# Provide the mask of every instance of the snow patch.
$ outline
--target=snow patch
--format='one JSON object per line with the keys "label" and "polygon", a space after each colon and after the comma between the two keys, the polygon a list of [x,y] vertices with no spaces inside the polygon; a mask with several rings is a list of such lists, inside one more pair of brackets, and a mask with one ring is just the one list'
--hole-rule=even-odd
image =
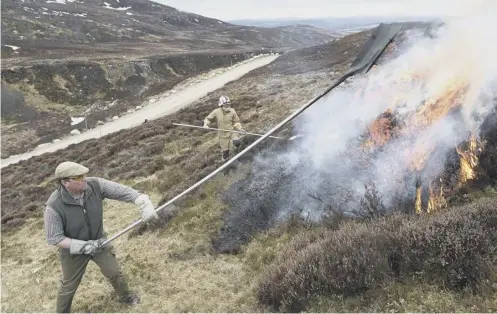
{"label": "snow patch", "polygon": [[71,117],[71,125],[75,125],[80,123],[85,120],[85,117]]}
{"label": "snow patch", "polygon": [[64,4],[73,2],[76,0],[49,0],[51,1],[46,1],[46,3],[53,3]]}
{"label": "snow patch", "polygon": [[20,47],[11,45],[3,45],[10,48],[15,51],[19,49],[20,49]]}
{"label": "snow patch", "polygon": [[83,13],[79,14],[74,14],[74,16],[85,17],[87,17],[87,13]]}
{"label": "snow patch", "polygon": [[134,14],[130,12],[126,12],[127,15],[132,15]]}
{"label": "snow patch", "polygon": [[195,20],[196,22],[200,22],[199,21],[196,17]]}
{"label": "snow patch", "polygon": [[68,15],[70,14],[69,12],[59,11],[52,11],[52,14],[56,16]]}
{"label": "snow patch", "polygon": [[123,11],[127,10],[131,8],[131,6],[129,7],[123,7],[115,8],[110,6],[112,5],[108,4],[110,3],[104,2],[105,7],[104,8],[115,10]]}

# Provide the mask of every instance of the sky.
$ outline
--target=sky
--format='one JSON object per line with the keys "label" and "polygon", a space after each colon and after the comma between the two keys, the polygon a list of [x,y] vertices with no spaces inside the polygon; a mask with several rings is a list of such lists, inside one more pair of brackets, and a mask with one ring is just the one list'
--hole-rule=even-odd
{"label": "sky", "polygon": [[456,15],[469,3],[473,4],[482,0],[304,0],[179,0],[152,0],[185,11],[222,20],[249,19],[305,18],[367,16],[431,16]]}

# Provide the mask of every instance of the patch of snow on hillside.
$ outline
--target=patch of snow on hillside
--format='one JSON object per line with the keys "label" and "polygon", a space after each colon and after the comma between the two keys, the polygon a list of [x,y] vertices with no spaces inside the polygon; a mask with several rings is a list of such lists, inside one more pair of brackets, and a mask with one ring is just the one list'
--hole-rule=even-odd
{"label": "patch of snow on hillside", "polygon": [[108,4],[110,3],[104,2],[105,6],[104,8],[115,10],[124,11],[129,9],[132,7],[123,7],[115,8],[110,6],[112,5]]}
{"label": "patch of snow on hillside", "polygon": [[80,123],[85,120],[85,117],[71,117],[71,125],[75,125]]}
{"label": "patch of snow on hillside", "polygon": [[76,0],[48,0],[50,1],[46,1],[46,3],[53,3],[64,4],[73,2]]}

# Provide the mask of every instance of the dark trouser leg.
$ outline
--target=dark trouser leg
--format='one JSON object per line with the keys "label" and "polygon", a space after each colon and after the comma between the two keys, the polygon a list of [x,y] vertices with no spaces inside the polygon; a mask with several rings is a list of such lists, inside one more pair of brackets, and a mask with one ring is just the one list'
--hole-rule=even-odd
{"label": "dark trouser leg", "polygon": [[224,161],[228,160],[229,156],[229,150],[224,150],[222,153],[222,157],[223,161]]}
{"label": "dark trouser leg", "polygon": [[84,274],[88,263],[90,259],[90,257],[86,255],[77,255],[61,254],[60,259],[62,267],[63,279],[58,295],[56,313],[69,313],[70,311],[73,298]]}
{"label": "dark trouser leg", "polygon": [[105,248],[103,251],[93,256],[92,259],[100,268],[104,276],[110,281],[116,292],[121,301],[126,300],[130,295],[129,289],[126,280],[122,271],[118,264],[116,257],[111,248]]}
{"label": "dark trouser leg", "polygon": [[[240,139],[236,139],[232,141],[234,148],[235,154],[238,154],[240,152],[241,148],[241,141]],[[238,162],[240,162],[243,160],[240,158],[239,157]]]}

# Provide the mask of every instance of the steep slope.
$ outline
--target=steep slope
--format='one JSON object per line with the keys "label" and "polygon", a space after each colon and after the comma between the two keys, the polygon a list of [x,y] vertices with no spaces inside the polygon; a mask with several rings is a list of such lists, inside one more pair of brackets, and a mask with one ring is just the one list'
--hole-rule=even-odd
{"label": "steep slope", "polygon": [[42,1],[28,0],[19,1],[7,0],[2,2],[2,58],[36,56],[36,58],[62,58],[66,56],[85,55],[104,56],[119,52],[119,58],[123,55],[149,55],[167,52],[181,52],[197,50],[207,50],[248,49],[264,47],[269,48],[295,48],[322,43],[332,38],[330,31],[307,26],[295,26],[271,28],[248,27],[230,24],[222,21],[180,11],[174,8],[146,0],[46,0]]}
{"label": "steep slope", "polygon": [[[258,52],[248,53],[217,54],[209,53],[153,57],[124,62],[110,60],[69,62],[58,64],[38,64],[27,67],[8,68],[2,71],[2,158],[29,151],[36,147],[68,135],[73,130],[85,131],[110,121],[116,116],[120,117],[157,100],[165,90],[169,94],[175,93],[181,86],[191,84],[195,81],[209,79],[228,68],[259,54]],[[79,122],[73,122],[73,118],[79,118]],[[184,81],[188,79],[190,83]]]}
{"label": "steep slope", "polygon": [[69,132],[71,128],[71,117],[83,114],[90,115],[88,127],[94,127],[99,120],[104,121],[138,106],[149,97],[165,92],[184,80],[220,67],[227,67],[262,53],[276,52],[323,43],[333,38],[329,31],[307,26],[294,26],[270,28],[244,27],[186,12],[147,0],[42,0],[4,0],[2,4],[2,147],[2,157],[24,152]]}

